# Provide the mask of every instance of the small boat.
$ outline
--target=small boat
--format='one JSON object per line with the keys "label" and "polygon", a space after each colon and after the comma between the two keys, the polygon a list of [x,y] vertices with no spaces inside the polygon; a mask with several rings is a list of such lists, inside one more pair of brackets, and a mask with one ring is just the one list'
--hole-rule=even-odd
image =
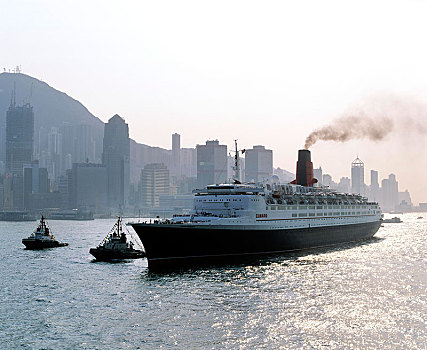
{"label": "small boat", "polygon": [[383,223],[402,223],[402,220],[398,217],[394,217],[390,219],[383,219]]}
{"label": "small boat", "polygon": [[39,249],[59,247],[68,246],[68,243],[58,242],[53,235],[47,224],[43,215],[42,214],[40,222],[37,228],[28,238],[24,238],[21,242],[25,245],[26,249],[33,249],[31,250]]}
{"label": "small boat", "polygon": [[89,252],[99,261],[105,261],[142,258],[146,256],[145,252],[142,250],[135,249],[133,244],[130,240],[128,243],[125,232],[123,230],[120,216],[110,232],[99,245],[99,246],[95,248],[91,248]]}
{"label": "small boat", "polygon": [[417,217],[417,219],[424,219],[422,218],[424,217],[421,216]]}

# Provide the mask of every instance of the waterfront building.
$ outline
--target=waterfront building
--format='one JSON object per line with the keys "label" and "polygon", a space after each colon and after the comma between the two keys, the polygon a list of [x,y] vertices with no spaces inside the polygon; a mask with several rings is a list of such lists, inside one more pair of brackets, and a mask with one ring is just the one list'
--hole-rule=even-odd
{"label": "waterfront building", "polygon": [[48,134],[48,171],[50,179],[55,180],[61,175],[62,171],[62,136],[58,128],[52,127]]}
{"label": "waterfront building", "polygon": [[180,151],[181,173],[182,176],[196,178],[197,176],[197,155],[196,148],[181,148]]}
{"label": "waterfront building", "polygon": [[128,124],[118,115],[116,114],[105,124],[103,144],[103,163],[106,168],[107,174],[107,195],[108,203],[111,208],[126,207],[129,196],[130,172],[130,166],[129,162],[130,158],[130,145]]}
{"label": "waterfront building", "polygon": [[141,172],[140,182],[139,186],[140,198],[141,205],[144,207],[159,207],[159,199],[161,195],[169,195],[170,187],[169,171],[166,166],[162,163],[150,163],[152,164],[147,164]]}
{"label": "waterfront building", "polygon": [[332,182],[332,176],[328,174],[323,174],[322,178],[322,182],[323,186],[325,186],[331,188],[333,180]]}
{"label": "waterfront building", "polygon": [[[48,170],[45,168],[40,168],[38,160],[34,160],[31,164],[24,164],[23,175],[23,188],[24,208],[28,210],[29,209],[41,209],[45,208],[44,203],[47,201],[41,202],[41,198],[50,200],[49,204],[54,202],[55,195],[49,196],[50,192],[50,182],[48,176]],[[60,204],[58,201],[55,206],[59,206]]]}
{"label": "waterfront building", "polygon": [[172,167],[173,175],[178,176],[182,175],[181,174],[181,157],[180,136],[177,132],[172,135]]}
{"label": "waterfront building", "polygon": [[263,146],[259,145],[255,145],[252,149],[247,149],[245,153],[245,179],[248,183],[250,181],[259,182],[263,182],[267,180],[272,176],[273,172],[273,154],[272,150],[267,149]]}
{"label": "waterfront building", "polygon": [[351,180],[347,177],[341,177],[340,181],[338,184],[337,189],[339,192],[346,193],[350,193],[351,191]]}
{"label": "waterfront building", "polygon": [[6,171],[10,176],[10,202],[9,204],[11,208],[20,209],[24,208],[24,200],[23,191],[24,187],[23,178],[24,164],[31,163],[33,154],[34,124],[34,117],[33,108],[28,102],[22,106],[16,106],[13,95],[11,104],[6,114]]}
{"label": "waterfront building", "polygon": [[[73,163],[71,179],[72,183],[72,196],[71,201],[73,208],[83,208],[88,209],[96,213],[101,212],[107,203],[107,170],[105,166],[101,164],[89,163]],[[64,191],[65,189],[65,182],[64,184]]]}
{"label": "waterfront building", "polygon": [[379,171],[371,170],[371,180],[369,190],[369,197],[370,201],[377,202],[378,202],[379,198],[379,181],[378,172]]}
{"label": "waterfront building", "polygon": [[86,124],[80,124],[77,128],[75,135],[75,158],[76,162],[82,162],[80,163],[89,162],[94,162],[95,158],[95,142],[93,136],[93,131],[91,126]]}
{"label": "waterfront building", "polygon": [[390,174],[387,179],[383,179],[381,183],[381,189],[380,204],[383,211],[394,211],[398,203],[398,199],[399,194],[398,187],[398,183],[394,174]]}
{"label": "waterfront building", "polygon": [[351,189],[352,193],[357,194],[363,195],[365,194],[364,173],[364,164],[358,157],[352,162],[351,171]]}
{"label": "waterfront building", "polygon": [[197,159],[197,186],[200,188],[213,184],[225,183],[227,180],[227,145],[220,145],[218,140],[208,140],[205,145],[196,145]]}
{"label": "waterfront building", "polygon": [[323,172],[321,167],[315,169],[313,169],[313,172],[314,178],[318,180],[318,182],[313,186],[318,187],[322,186],[323,182]]}

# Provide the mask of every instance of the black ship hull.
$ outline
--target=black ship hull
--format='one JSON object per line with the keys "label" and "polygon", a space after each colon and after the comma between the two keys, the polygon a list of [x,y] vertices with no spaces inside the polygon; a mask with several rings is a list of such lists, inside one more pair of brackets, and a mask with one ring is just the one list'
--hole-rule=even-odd
{"label": "black ship hull", "polygon": [[320,227],[313,227],[297,229],[281,229],[271,230],[239,228],[228,229],[223,226],[211,226],[176,224],[145,224],[137,223],[131,224],[135,230],[144,246],[150,268],[160,268],[180,264],[196,264],[202,262],[218,262],[250,255],[256,256],[335,245],[343,243],[360,241],[372,238],[381,225],[380,221],[366,223]]}
{"label": "black ship hull", "polygon": [[51,240],[53,241],[46,241],[30,239],[23,239],[22,242],[25,245],[26,249],[33,250],[37,250],[41,249],[50,248],[61,247],[68,246],[68,243],[62,243],[57,241]]}

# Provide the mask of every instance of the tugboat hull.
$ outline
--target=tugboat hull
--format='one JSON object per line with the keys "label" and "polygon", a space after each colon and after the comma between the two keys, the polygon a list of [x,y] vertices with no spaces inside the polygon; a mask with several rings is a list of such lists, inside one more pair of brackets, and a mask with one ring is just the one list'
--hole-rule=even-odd
{"label": "tugboat hull", "polygon": [[32,239],[23,239],[22,242],[28,250],[38,250],[48,248],[52,248],[59,247],[68,246],[68,243],[63,243],[56,241],[44,241]]}
{"label": "tugboat hull", "polygon": [[123,251],[111,249],[107,249],[100,247],[96,248],[91,248],[89,252],[99,261],[123,260],[130,259],[136,259],[143,258],[146,256],[144,252],[139,250],[130,250]]}

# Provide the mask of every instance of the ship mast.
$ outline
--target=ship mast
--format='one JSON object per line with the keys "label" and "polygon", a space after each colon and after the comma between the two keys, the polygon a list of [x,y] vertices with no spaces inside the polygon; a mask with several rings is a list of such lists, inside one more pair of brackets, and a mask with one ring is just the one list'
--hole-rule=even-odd
{"label": "ship mast", "polygon": [[245,149],[239,151],[238,148],[237,144],[237,140],[238,139],[234,140],[235,144],[235,149],[234,164],[233,168],[234,172],[234,181],[240,183],[240,172],[239,157],[239,153],[242,152],[242,155],[245,151]]}

